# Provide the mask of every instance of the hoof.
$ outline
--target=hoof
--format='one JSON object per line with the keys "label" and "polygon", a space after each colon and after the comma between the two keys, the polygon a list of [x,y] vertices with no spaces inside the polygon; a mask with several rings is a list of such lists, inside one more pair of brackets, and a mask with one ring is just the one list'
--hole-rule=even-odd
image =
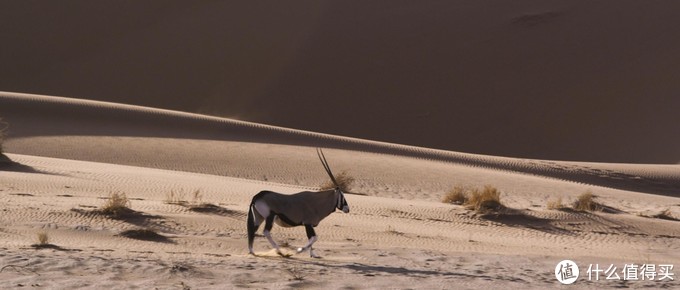
{"label": "hoof", "polygon": [[301,253],[301,252],[305,251],[305,248],[297,248],[297,253]]}

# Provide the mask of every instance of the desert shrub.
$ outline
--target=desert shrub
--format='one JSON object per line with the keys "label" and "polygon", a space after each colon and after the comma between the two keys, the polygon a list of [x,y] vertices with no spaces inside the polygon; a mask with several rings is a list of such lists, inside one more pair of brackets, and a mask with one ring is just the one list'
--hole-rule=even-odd
{"label": "desert shrub", "polygon": [[63,251],[64,249],[60,247],[53,244],[49,243],[49,237],[47,232],[45,231],[41,231],[37,233],[37,237],[38,243],[32,244],[31,247],[35,249],[50,249]]}
{"label": "desert shrub", "polygon": [[[338,185],[343,192],[350,192],[350,191],[355,180],[355,178],[350,175],[347,171],[342,171],[341,173],[335,176],[336,182],[337,180]],[[326,190],[335,189],[336,185],[330,180],[327,181],[320,186],[322,190]]]}
{"label": "desert shrub", "polygon": [[547,203],[547,208],[551,210],[558,210],[566,208],[565,206],[562,202],[562,198],[560,197],[559,197],[555,200],[549,200]]}
{"label": "desert shrub", "polygon": [[467,200],[464,204],[468,209],[474,210],[480,213],[484,213],[489,212],[498,211],[504,208],[500,200],[500,196],[501,192],[496,188],[487,184],[483,189],[472,189]]}
{"label": "desert shrub", "polygon": [[109,216],[116,217],[120,217],[130,212],[129,206],[130,202],[125,193],[114,192],[110,194],[109,198],[100,210],[101,213]]}
{"label": "desert shrub", "polygon": [[445,203],[460,205],[465,204],[468,198],[467,195],[467,189],[461,186],[455,186],[455,187],[445,194],[443,198],[442,197],[442,202]]}
{"label": "desert shrub", "polygon": [[47,232],[42,231],[37,233],[38,244],[36,245],[45,245],[49,244],[49,237],[47,233]]}
{"label": "desert shrub", "polygon": [[586,191],[586,192],[578,196],[576,201],[574,201],[573,206],[574,209],[578,211],[594,211],[599,209],[600,208],[599,204],[594,201],[595,196],[590,191]]}

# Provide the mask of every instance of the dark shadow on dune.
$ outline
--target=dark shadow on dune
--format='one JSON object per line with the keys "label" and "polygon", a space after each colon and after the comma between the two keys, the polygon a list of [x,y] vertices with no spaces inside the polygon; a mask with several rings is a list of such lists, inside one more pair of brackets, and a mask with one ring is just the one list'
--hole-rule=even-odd
{"label": "dark shadow on dune", "polygon": [[659,219],[671,221],[680,221],[680,219],[677,218],[673,216],[669,209],[667,209],[656,214],[648,215],[643,215],[641,214],[642,217]]}
{"label": "dark shadow on dune", "polygon": [[35,244],[31,245],[31,248],[38,250],[43,249],[50,249],[58,251],[71,252],[80,252],[83,250],[73,249],[69,249],[65,248],[52,244]]}
{"label": "dark shadow on dune", "polygon": [[480,215],[479,217],[483,219],[503,224],[504,225],[512,227],[516,227],[532,229],[548,233],[557,234],[570,234],[572,233],[553,224],[554,220],[541,218],[529,215],[520,210],[505,208],[498,212],[491,212]]}
{"label": "dark shadow on dune", "polygon": [[322,267],[333,268],[342,268],[354,271],[365,276],[374,276],[388,274],[418,278],[426,278],[434,276],[446,276],[462,278],[482,279],[490,281],[503,281],[529,283],[527,281],[520,278],[512,277],[496,276],[484,275],[482,271],[479,275],[442,270],[442,271],[419,269],[412,269],[404,267],[396,267],[381,265],[369,265],[361,263],[355,263],[339,265],[332,265],[319,262],[302,262],[307,264],[311,264]]}
{"label": "dark shadow on dune", "polygon": [[169,238],[159,234],[155,231],[150,229],[134,229],[132,230],[127,230],[122,232],[117,236],[120,236],[138,240],[151,241],[155,242],[168,243],[176,243]]}
{"label": "dark shadow on dune", "polygon": [[23,173],[48,174],[46,175],[58,175],[60,174],[56,174],[39,170],[36,169],[30,166],[25,165],[6,159],[10,161],[0,161],[0,171],[18,172]]}
{"label": "dark shadow on dune", "polygon": [[164,226],[165,222],[163,216],[152,215],[126,208],[114,215],[105,212],[100,209],[90,210],[86,210],[77,208],[73,208],[72,211],[82,215],[90,217],[101,216],[122,221],[141,228],[160,229],[164,231],[172,231],[171,227]]}
{"label": "dark shadow on dune", "polygon": [[597,206],[598,206],[598,210],[605,213],[616,214],[620,214],[625,213],[625,212],[610,206],[604,205],[600,203],[598,203]]}
{"label": "dark shadow on dune", "polygon": [[233,217],[241,216],[245,216],[245,214],[239,211],[232,210],[216,205],[208,203],[204,203],[196,205],[191,205],[187,206],[190,211],[201,213],[213,214],[223,216],[235,216]]}

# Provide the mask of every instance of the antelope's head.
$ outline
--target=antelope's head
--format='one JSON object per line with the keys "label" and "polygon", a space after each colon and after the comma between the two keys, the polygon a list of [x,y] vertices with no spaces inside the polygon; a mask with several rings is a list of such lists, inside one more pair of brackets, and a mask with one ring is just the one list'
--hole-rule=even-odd
{"label": "antelope's head", "polygon": [[348,213],[350,209],[346,200],[344,197],[344,193],[336,180],[324,155],[321,149],[317,148],[317,154],[320,160],[331,180],[335,186],[335,196],[337,197],[336,202],[336,208],[340,210],[345,213]]}

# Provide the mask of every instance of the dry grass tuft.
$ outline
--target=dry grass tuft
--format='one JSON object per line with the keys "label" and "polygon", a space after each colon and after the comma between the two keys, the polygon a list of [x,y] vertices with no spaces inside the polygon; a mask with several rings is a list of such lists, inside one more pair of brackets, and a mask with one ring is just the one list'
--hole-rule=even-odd
{"label": "dry grass tuft", "polygon": [[36,245],[41,245],[43,246],[49,244],[49,237],[47,232],[42,231],[37,233],[38,244]]}
{"label": "dry grass tuft", "polygon": [[483,189],[475,189],[471,190],[468,198],[464,205],[470,210],[474,210],[479,213],[497,212],[505,208],[502,204],[500,200],[500,196],[501,192],[496,188],[487,184]]}
{"label": "dry grass tuft", "polygon": [[34,244],[31,245],[32,248],[37,249],[51,249],[63,251],[66,250],[58,246],[49,243],[49,236],[47,232],[43,231],[37,233],[37,237],[38,243]]}
{"label": "dry grass tuft", "polygon": [[468,190],[465,188],[461,186],[455,186],[453,189],[446,193],[444,197],[442,198],[442,202],[445,203],[460,205],[465,204],[467,201]]}
{"label": "dry grass tuft", "polygon": [[472,189],[461,186],[456,186],[444,195],[441,202],[453,204],[463,205],[470,210],[474,210],[479,213],[485,214],[483,213],[498,212],[505,208],[500,201],[500,196],[501,192],[497,188],[487,185],[482,188],[474,188]]}
{"label": "dry grass tuft", "polygon": [[102,207],[99,211],[102,214],[116,218],[122,217],[132,212],[133,211],[129,208],[130,202],[125,193],[115,192],[111,193],[106,203]]}
{"label": "dry grass tuft", "polygon": [[191,211],[195,208],[200,208],[208,206],[212,206],[210,204],[202,202],[203,196],[200,189],[194,191],[191,196],[193,197],[191,202],[186,201],[184,198],[185,195],[184,192],[176,192],[173,190],[168,194],[166,196],[164,203],[169,204],[178,205],[188,207]]}
{"label": "dry grass tuft", "polygon": [[547,208],[551,210],[561,210],[566,208],[566,207],[562,202],[562,197],[560,197],[555,200],[549,200],[547,203]]}
{"label": "dry grass tuft", "polygon": [[184,198],[184,194],[175,192],[176,191],[172,189],[170,193],[166,195],[166,198],[164,202],[166,204],[181,205],[183,206],[187,204],[187,202]]}
{"label": "dry grass tuft", "polygon": [[200,190],[199,188],[199,190],[195,190],[192,195],[193,197],[191,205],[197,206],[205,203],[202,202],[202,200],[203,196]]}
{"label": "dry grass tuft", "polygon": [[594,211],[599,210],[602,208],[599,204],[594,201],[595,195],[593,195],[591,191],[586,191],[586,192],[578,196],[576,201],[573,204],[573,208],[578,211]]}
{"label": "dry grass tuft", "polygon": [[[341,173],[335,176],[335,178],[341,190],[346,193],[350,191],[355,180],[355,178],[350,175],[347,171],[342,171]],[[321,185],[321,190],[328,190],[335,189],[335,184],[330,180]]]}

